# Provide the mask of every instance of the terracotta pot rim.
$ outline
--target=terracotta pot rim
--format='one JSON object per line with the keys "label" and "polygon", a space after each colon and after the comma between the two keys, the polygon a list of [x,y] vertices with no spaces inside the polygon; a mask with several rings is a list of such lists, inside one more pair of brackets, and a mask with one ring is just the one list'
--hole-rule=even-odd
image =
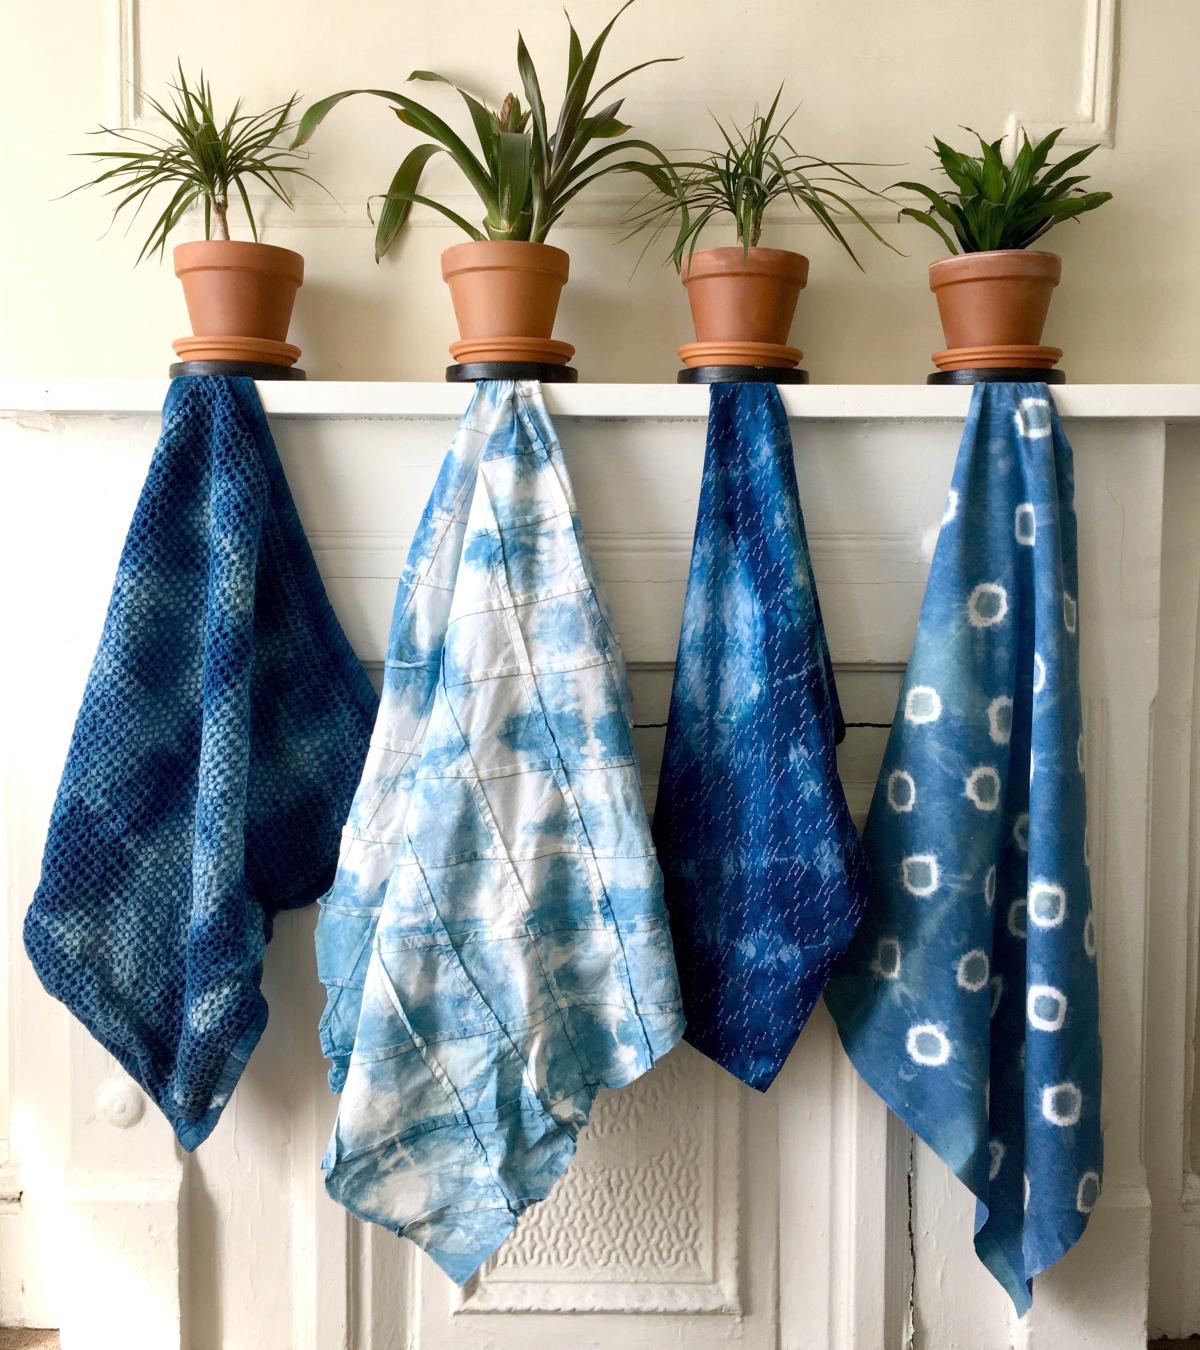
{"label": "terracotta pot rim", "polygon": [[201,270],[220,270],[276,273],[296,277],[298,283],[303,280],[304,258],[299,252],[276,245],[242,240],[197,240],[177,244],[172,252],[175,275],[181,276],[186,272]]}
{"label": "terracotta pot rim", "polygon": [[528,241],[502,240],[470,240],[447,247],[441,254],[441,268],[443,281],[463,272],[493,270],[511,270],[546,274],[566,280],[569,273],[570,254],[556,246]]}
{"label": "terracotta pot rim", "polygon": [[765,275],[782,277],[805,284],[809,269],[809,257],[795,251],[756,246],[745,249],[736,245],[699,249],[683,259],[680,269],[680,281],[686,286],[690,280],[722,275]]}
{"label": "terracotta pot rim", "polygon": [[937,260],[929,265],[929,285],[932,292],[950,285],[983,280],[1000,280],[1011,277],[1049,279],[1056,287],[1061,277],[1061,256],[1046,251],[1009,249],[984,251],[960,254]]}

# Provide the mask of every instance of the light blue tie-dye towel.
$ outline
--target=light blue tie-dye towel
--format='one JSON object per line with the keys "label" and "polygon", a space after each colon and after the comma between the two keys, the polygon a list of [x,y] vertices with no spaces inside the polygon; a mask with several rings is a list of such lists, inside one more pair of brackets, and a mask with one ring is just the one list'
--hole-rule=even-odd
{"label": "light blue tie-dye towel", "polygon": [[1084,767],[1078,665],[1079,624],[1072,456],[1044,384],[983,384],[975,387],[911,656],[865,834],[873,880],[869,913],[826,995],[848,1055],[889,1107],[942,1158],[977,1198],[975,1250],[1021,1312],[1031,1305],[1031,1279],[1058,1259],[1082,1234],[1101,1188],[1100,1057],[1095,939],[1086,858]]}
{"label": "light blue tie-dye towel", "polygon": [[863,912],[867,895],[866,860],[838,777],[835,746],[844,729],[799,504],[789,424],[778,390],[771,384],[734,383],[712,386],[704,471],[654,826],[665,882],[687,1019],[686,1040],[745,1082],[764,1091],[778,1074]]}
{"label": "light blue tie-dye towel", "polygon": [[317,937],[319,972],[330,996],[320,1035],[342,1103],[324,1164],[328,1191],[354,1213],[410,1238],[461,1284],[504,1242],[524,1208],[544,1198],[568,1164],[598,1088],[619,1088],[645,1073],[682,1034],[681,1005],[663,898],[634,755],[624,663],[587,558],[563,458],[536,385],[481,382],[445,460],[399,586],[388,650],[382,708],[344,839],[337,880],[325,899]]}

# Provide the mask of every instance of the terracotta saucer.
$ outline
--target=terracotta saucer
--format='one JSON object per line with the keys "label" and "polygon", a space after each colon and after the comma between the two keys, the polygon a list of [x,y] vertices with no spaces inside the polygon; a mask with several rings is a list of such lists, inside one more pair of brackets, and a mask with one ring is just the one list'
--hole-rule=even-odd
{"label": "terracotta saucer", "polygon": [[463,338],[449,346],[449,351],[455,361],[461,364],[492,362],[528,362],[555,365],[565,365],[575,353],[575,348],[570,344],[556,340],[527,337]]}
{"label": "terracotta saucer", "polygon": [[947,349],[933,354],[932,361],[941,370],[1004,368],[1051,369],[1063,355],[1062,349],[1046,346],[1024,344],[994,345]]}
{"label": "terracotta saucer", "polygon": [[684,343],[678,350],[678,355],[687,367],[716,366],[747,366],[786,369],[796,367],[804,355],[801,350],[781,344],[733,340]]}
{"label": "terracotta saucer", "polygon": [[245,361],[289,367],[295,364],[301,354],[301,349],[289,343],[266,339],[230,336],[192,336],[174,341],[171,346],[182,361]]}

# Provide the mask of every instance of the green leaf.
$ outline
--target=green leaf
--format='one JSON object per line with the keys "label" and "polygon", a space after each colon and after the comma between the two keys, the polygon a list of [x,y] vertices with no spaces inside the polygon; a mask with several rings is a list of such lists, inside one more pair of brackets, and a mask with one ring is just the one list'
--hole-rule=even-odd
{"label": "green leaf", "polygon": [[955,242],[934,217],[932,213],[924,211],[911,207],[902,207],[899,215],[913,219],[925,225],[936,233],[945,244],[949,253],[953,255],[958,252]]}
{"label": "green leaf", "polygon": [[427,163],[435,155],[443,152],[443,148],[433,143],[424,143],[417,146],[404,158],[392,179],[376,224],[375,245],[375,259],[378,263],[387,253],[410,214],[414,194]]}
{"label": "green leaf", "polygon": [[524,217],[528,228],[527,214],[530,209],[532,140],[524,133],[501,132],[499,136],[498,152],[496,162],[498,207],[495,219],[488,218],[487,225],[490,238],[522,238],[520,223]]}
{"label": "green leaf", "polygon": [[[398,195],[406,202],[424,205],[436,210],[465,232],[472,239],[480,242],[484,241],[484,235],[462,216],[435,200],[416,193],[403,193]],[[388,199],[392,196],[389,192]]]}

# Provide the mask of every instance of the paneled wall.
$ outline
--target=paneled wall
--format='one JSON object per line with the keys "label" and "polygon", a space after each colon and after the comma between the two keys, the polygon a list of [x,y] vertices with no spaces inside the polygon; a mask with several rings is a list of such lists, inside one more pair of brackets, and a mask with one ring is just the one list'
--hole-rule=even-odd
{"label": "paneled wall", "polygon": [[[1059,228],[1047,243],[1064,256],[1065,271],[1046,339],[1067,349],[1070,374],[1086,381],[1194,380],[1200,341],[1200,180],[1191,170],[1200,124],[1193,88],[1199,22],[1191,0],[911,0],[902,6],[871,0],[688,0],[638,0],[613,32],[605,67],[614,72],[654,55],[684,57],[629,80],[626,113],[638,132],[672,149],[714,140],[707,113],[744,118],[784,80],[798,148],[882,166],[862,171],[878,184],[929,172],[931,135],[961,136],[960,123],[993,135],[1066,124],[1070,144],[1100,142],[1089,167],[1117,199],[1079,225]],[[308,99],[353,86],[399,87],[414,67],[441,70],[497,101],[515,83],[514,32],[520,23],[551,90],[562,80],[566,30],[558,1],[297,0],[283,9],[264,0],[64,0],[45,6],[14,1],[0,10],[0,118],[9,129],[0,184],[0,276],[3,280],[2,375],[160,375],[170,357],[168,342],[187,328],[170,262],[132,267],[140,237],[107,230],[107,208],[93,193],[53,200],[86,177],[87,132],[100,121],[153,127],[133,87],[161,90],[179,54],[192,70],[203,65],[221,98],[263,105],[299,89]],[[376,267],[365,206],[416,140],[380,101],[363,99],[340,106],[313,143],[310,167],[333,197],[303,184],[295,215],[266,207],[267,239],[301,250],[309,265],[294,329],[310,372],[322,378],[436,379],[453,335],[451,313],[438,270],[438,252],[459,236],[436,214],[420,208],[398,253]],[[876,203],[868,209],[902,257],[858,234],[864,275],[815,227],[778,210],[765,241],[810,253],[814,266],[794,332],[816,380],[851,382],[920,379],[941,344],[925,269],[940,247],[929,232]],[[675,275],[652,253],[635,272],[640,241],[621,242],[621,218],[637,191],[623,180],[605,180],[580,198],[553,237],[573,255],[558,333],[576,344],[585,379],[671,379],[677,345],[688,338],[687,306]],[[471,215],[475,207],[449,162],[435,161],[428,183]],[[617,0],[576,0],[570,12],[584,34],[598,32]],[[418,91],[458,125],[460,106],[453,92],[422,84]]]}
{"label": "paneled wall", "polygon": [[[682,1047],[641,1083],[603,1100],[570,1173],[477,1279],[460,1294],[420,1253],[350,1219],[324,1195],[318,1165],[334,1112],[313,1030],[323,1001],[313,966],[311,912],[283,916],[267,957],[266,986],[272,1020],[215,1135],[191,1158],[178,1153],[167,1127],[82,1030],[42,993],[19,951],[19,919],[35,880],[46,818],[129,515],[157,433],[152,415],[21,413],[0,419],[5,574],[31,579],[11,592],[5,630],[21,637],[5,666],[6,916],[10,1062],[0,1132],[13,1143],[0,1210],[0,1318],[62,1326],[67,1350],[147,1347],[153,1350],[384,1350],[725,1347],[765,1350],[1058,1347],[1143,1350],[1149,1295],[1160,1330],[1196,1330],[1197,1214],[1185,1126],[1197,921],[1187,875],[1196,707],[1197,543],[1188,523],[1200,471],[1200,435],[1159,415],[1069,421],[1077,462],[1089,802],[1104,1008],[1107,1156],[1105,1192],[1084,1242],[1038,1285],[1034,1313],[1019,1325],[971,1252],[971,1202],[939,1161],[911,1142],[849,1067],[820,1008],[776,1086],[763,1098]],[[853,806],[865,810],[914,626],[960,426],[942,406],[936,421],[883,414],[886,391],[871,391],[876,416],[793,421],[798,475],[842,698],[852,727],[840,756]],[[607,416],[557,418],[586,527],[630,662],[648,796],[654,791],[703,452],[701,418],[637,411],[628,386],[606,395]],[[284,461],[335,605],[362,658],[379,667],[397,571],[453,424],[449,417],[276,417]],[[1159,1262],[1149,1290],[1151,1192]]]}

